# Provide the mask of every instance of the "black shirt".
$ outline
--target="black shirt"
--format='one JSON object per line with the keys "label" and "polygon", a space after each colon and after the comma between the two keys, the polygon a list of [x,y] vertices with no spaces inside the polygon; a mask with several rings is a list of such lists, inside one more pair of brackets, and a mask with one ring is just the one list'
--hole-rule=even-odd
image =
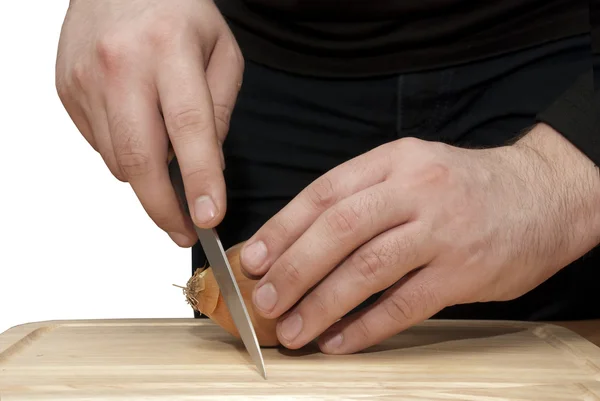
{"label": "black shirt", "polygon": [[217,5],[228,21],[247,59],[272,67],[295,73],[322,76],[359,76],[406,72],[447,66],[495,55],[589,31],[589,0],[216,0]]}
{"label": "black shirt", "polygon": [[[270,67],[299,74],[323,77],[340,77],[394,74],[438,68],[481,59],[576,35],[593,31],[592,48],[597,54],[600,43],[600,0],[215,0],[241,47],[245,58]],[[547,110],[541,111],[537,118],[554,127],[596,163],[600,165],[600,129],[597,117],[600,113],[600,94],[593,89],[594,83],[591,65],[590,74],[583,76]],[[596,77],[595,87],[600,87]],[[596,76],[600,69],[597,63]]]}
{"label": "black shirt", "polygon": [[[215,0],[236,37],[246,59],[277,69],[304,75],[323,77],[369,76],[406,73],[450,66],[522,49],[571,36],[590,32],[590,24],[593,30],[591,51],[598,53],[600,46],[600,0]],[[600,113],[600,93],[594,90],[594,82],[599,89],[600,83],[591,66],[589,72],[583,75],[547,109],[540,112],[537,117],[555,128],[598,165],[600,165],[600,134],[597,117]],[[444,317],[453,318],[452,312]],[[596,74],[600,71],[597,63]]]}

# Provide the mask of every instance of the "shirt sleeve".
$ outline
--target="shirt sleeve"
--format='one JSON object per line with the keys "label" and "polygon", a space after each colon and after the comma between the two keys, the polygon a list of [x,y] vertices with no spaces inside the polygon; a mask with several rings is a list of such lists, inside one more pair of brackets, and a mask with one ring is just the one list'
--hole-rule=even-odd
{"label": "shirt sleeve", "polygon": [[[594,81],[595,95],[597,95],[600,90],[600,0],[589,0],[591,36],[591,48],[593,59]],[[597,117],[597,123],[599,120]]]}
{"label": "shirt sleeve", "polygon": [[589,9],[591,40],[591,67],[589,71],[581,76],[564,94],[553,102],[549,107],[538,114],[537,119],[551,126],[561,134],[594,162],[596,166],[600,166],[600,0],[589,0]]}
{"label": "shirt sleeve", "polygon": [[599,92],[594,89],[594,72],[592,69],[578,78],[575,83],[548,107],[537,115],[537,121],[546,123],[560,133],[598,166],[600,166],[600,135],[598,123],[598,117],[600,110]]}

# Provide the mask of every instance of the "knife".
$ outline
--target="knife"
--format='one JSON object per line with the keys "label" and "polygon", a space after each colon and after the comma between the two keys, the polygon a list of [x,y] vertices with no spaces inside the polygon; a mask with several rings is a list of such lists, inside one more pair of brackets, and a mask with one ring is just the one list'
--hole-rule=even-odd
{"label": "knife", "polygon": [[[216,229],[203,229],[194,225],[194,227],[219,287],[235,325],[247,350],[260,373],[266,380],[266,372],[263,358],[254,328],[227,257],[218,235]],[[186,199],[183,180],[177,160],[174,156],[169,165],[169,175],[178,198],[187,214],[190,214]]]}

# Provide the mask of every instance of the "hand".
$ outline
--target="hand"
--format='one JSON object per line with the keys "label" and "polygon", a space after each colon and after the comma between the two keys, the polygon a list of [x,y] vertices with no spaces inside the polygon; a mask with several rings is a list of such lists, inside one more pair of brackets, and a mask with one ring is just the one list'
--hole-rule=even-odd
{"label": "hand", "polygon": [[[249,239],[242,250],[242,267],[252,276],[263,276],[255,288],[254,302],[259,313],[268,318],[279,318],[277,330],[281,343],[288,348],[299,348],[318,337],[321,350],[327,353],[352,353],[378,343],[454,304],[509,300],[524,294],[591,249],[600,241],[600,179],[592,163],[548,126],[539,125],[522,140],[511,146],[481,150],[464,149],[413,139],[402,139],[375,149],[332,170],[311,184]],[[370,296],[385,290],[376,303],[349,316],[344,316]]]}
{"label": "hand", "polygon": [[216,226],[223,218],[226,207],[225,185],[222,171],[224,164],[221,146],[227,135],[229,120],[242,81],[243,59],[233,36],[213,2],[209,0],[72,0],[62,30],[57,57],[56,84],[60,99],[82,135],[101,156],[113,175],[120,180],[129,182],[150,217],[180,246],[192,246],[197,240],[191,222],[180,207],[168,176],[167,157],[170,141],[178,159],[185,185],[187,201],[197,226],[208,228]]}

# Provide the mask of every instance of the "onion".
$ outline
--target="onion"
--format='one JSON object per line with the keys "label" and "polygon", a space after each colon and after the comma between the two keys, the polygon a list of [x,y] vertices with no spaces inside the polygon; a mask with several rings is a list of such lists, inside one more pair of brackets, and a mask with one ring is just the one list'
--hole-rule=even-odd
{"label": "onion", "polygon": [[[187,286],[183,288],[186,299],[193,309],[206,316],[235,337],[241,338],[236,328],[213,274],[211,267],[203,269],[197,269],[187,283]],[[258,281],[247,277],[241,272],[240,252],[244,242],[232,246],[225,252],[228,259],[255,330],[259,344],[268,347],[280,345],[276,332],[277,319],[267,319],[261,316],[255,311],[252,301],[252,295],[254,288]]]}

